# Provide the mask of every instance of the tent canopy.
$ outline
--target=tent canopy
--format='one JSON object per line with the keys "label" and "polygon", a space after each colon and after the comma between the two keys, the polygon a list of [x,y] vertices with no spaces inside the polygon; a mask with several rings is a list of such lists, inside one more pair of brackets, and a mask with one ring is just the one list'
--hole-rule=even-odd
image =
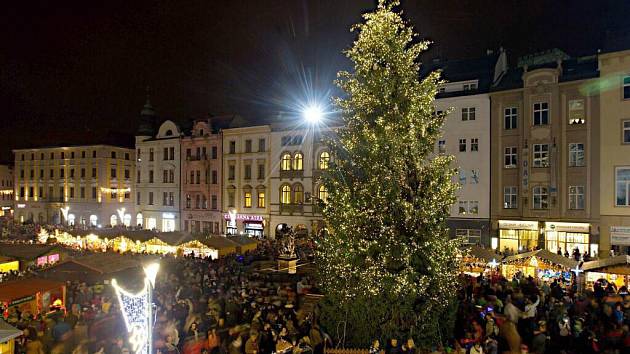
{"label": "tent canopy", "polygon": [[508,263],[521,262],[531,258],[536,257],[547,262],[569,269],[575,268],[578,264],[578,262],[572,259],[556,254],[544,249],[540,249],[542,250],[537,250],[518,254],[511,256],[505,257],[501,263]]}
{"label": "tent canopy", "polygon": [[582,264],[582,270],[589,272],[594,272],[616,274],[621,274],[630,275],[630,256],[626,255],[618,255],[620,256],[611,257],[603,259],[592,261],[586,262]]}
{"label": "tent canopy", "polygon": [[2,319],[0,319],[0,343],[4,343],[10,341],[8,340],[14,339],[22,335],[22,331],[12,326],[7,323]]}

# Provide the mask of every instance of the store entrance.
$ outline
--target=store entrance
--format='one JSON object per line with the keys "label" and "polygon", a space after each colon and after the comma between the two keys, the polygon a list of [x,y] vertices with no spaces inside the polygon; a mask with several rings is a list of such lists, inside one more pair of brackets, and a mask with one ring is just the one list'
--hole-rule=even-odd
{"label": "store entrance", "polygon": [[505,230],[501,229],[500,232],[500,236],[499,245],[500,251],[508,251],[511,253],[516,253],[536,249],[538,246],[538,240],[539,232],[536,230],[513,230],[515,229]]}

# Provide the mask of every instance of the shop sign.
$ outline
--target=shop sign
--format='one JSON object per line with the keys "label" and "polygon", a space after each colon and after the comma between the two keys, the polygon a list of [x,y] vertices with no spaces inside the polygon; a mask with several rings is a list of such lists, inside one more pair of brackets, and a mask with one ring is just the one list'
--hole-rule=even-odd
{"label": "shop sign", "polygon": [[523,147],[522,152],[522,185],[521,192],[522,190],[522,195],[526,196],[528,194],[529,174],[529,170],[528,149]]}
{"label": "shop sign", "polygon": [[630,227],[626,226],[611,226],[610,229],[611,245],[615,245],[630,246]]}
{"label": "shop sign", "polygon": [[25,297],[11,301],[9,304],[9,306],[13,306],[17,305],[31,301],[35,299],[35,297],[34,295],[30,295],[30,296]]}
{"label": "shop sign", "polygon": [[17,204],[17,208],[26,208],[26,204]]}
{"label": "shop sign", "polygon": [[12,208],[8,206],[4,206],[3,205],[2,210],[9,210]]}
{"label": "shop sign", "polygon": [[532,230],[538,230],[538,222],[534,221],[530,221],[508,220],[499,220],[499,228],[502,229],[509,229]]}
{"label": "shop sign", "polygon": [[545,231],[560,231],[569,232],[590,233],[590,224],[586,223],[579,223],[557,222],[545,222]]}
{"label": "shop sign", "polygon": [[255,221],[262,222],[263,220],[263,216],[259,215],[236,214],[232,214],[232,218],[229,212],[228,214],[224,214],[224,219],[227,220],[231,220],[252,221],[257,222]]}
{"label": "shop sign", "polygon": [[263,230],[263,225],[260,223],[246,223],[245,225],[245,229],[254,229]]}

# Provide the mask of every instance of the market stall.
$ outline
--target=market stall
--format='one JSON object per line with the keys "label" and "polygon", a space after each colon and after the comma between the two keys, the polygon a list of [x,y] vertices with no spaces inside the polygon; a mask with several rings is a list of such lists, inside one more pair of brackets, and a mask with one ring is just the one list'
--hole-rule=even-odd
{"label": "market stall", "polygon": [[462,250],[461,271],[472,276],[477,276],[484,273],[486,270],[490,270],[493,268],[498,268],[500,262],[503,257],[492,250],[473,245]]}
{"label": "market stall", "polygon": [[530,276],[540,278],[550,278],[571,277],[571,270],[577,266],[578,262],[572,259],[544,250],[538,250],[527,252],[506,257],[502,260],[501,264],[502,274],[508,279],[513,277],[517,272],[521,272],[525,276]]}
{"label": "market stall", "polygon": [[193,240],[177,246],[179,254],[186,256],[194,254],[197,257],[210,257],[214,259],[218,258],[219,254],[217,249],[210,247],[203,242],[197,240]]}
{"label": "market stall", "polygon": [[66,259],[67,254],[61,247],[54,245],[43,245],[37,244],[18,243],[14,244],[3,244],[0,248],[0,255],[6,257],[12,258],[19,261],[21,269],[25,269],[32,265],[41,266],[46,266]]}
{"label": "market stall", "polygon": [[5,311],[5,317],[11,313],[13,308],[18,309],[22,312],[29,312],[32,314],[45,314],[49,312],[52,305],[59,305],[63,307],[66,302],[66,288],[64,282],[57,281],[39,278],[28,278],[2,283],[0,283],[0,305]]}
{"label": "market stall", "polygon": [[12,326],[7,323],[2,319],[0,319],[0,354],[5,353],[10,354],[14,353],[15,349],[15,338],[19,337],[23,332]]}
{"label": "market stall", "polygon": [[13,258],[0,256],[0,273],[7,273],[13,271],[19,271],[19,261],[18,261],[14,259]]}
{"label": "market stall", "polygon": [[172,246],[162,240],[156,236],[148,240],[143,244],[145,244],[146,252],[152,254],[176,254],[177,246]]}
{"label": "market stall", "polygon": [[229,240],[237,244],[236,252],[243,254],[243,253],[250,252],[256,249],[258,245],[258,240],[255,238],[243,235],[235,236],[228,237],[228,241]]}
{"label": "market stall", "polygon": [[61,281],[81,281],[90,284],[103,283],[113,278],[122,279],[133,277],[136,279],[141,279],[143,274],[141,264],[137,257],[133,257],[125,256],[109,252],[111,253],[96,253],[62,262],[54,266],[39,272],[39,276],[43,278]]}
{"label": "market stall", "polygon": [[229,254],[237,253],[237,248],[241,245],[231,240],[231,238],[220,236],[209,236],[199,241],[201,241],[207,246],[217,251],[217,257],[223,257]]}
{"label": "market stall", "polygon": [[604,279],[609,282],[614,283],[617,287],[628,286],[630,281],[630,256],[626,255],[617,256],[583,263],[581,268],[584,272],[586,276],[586,286],[591,288],[594,282],[600,279]]}

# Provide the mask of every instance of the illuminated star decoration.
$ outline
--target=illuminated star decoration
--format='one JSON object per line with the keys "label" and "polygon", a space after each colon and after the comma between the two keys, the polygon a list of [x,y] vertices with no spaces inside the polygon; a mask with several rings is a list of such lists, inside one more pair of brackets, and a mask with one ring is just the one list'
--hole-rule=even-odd
{"label": "illuminated star decoration", "polygon": [[491,262],[487,263],[491,266],[490,267],[494,269],[495,268],[498,266],[498,261],[497,263],[496,259],[493,258]]}
{"label": "illuminated star decoration", "polygon": [[581,269],[579,269],[579,264],[576,264],[576,265],[575,269],[570,270],[575,273],[576,278],[580,275],[578,274],[584,271]]}

